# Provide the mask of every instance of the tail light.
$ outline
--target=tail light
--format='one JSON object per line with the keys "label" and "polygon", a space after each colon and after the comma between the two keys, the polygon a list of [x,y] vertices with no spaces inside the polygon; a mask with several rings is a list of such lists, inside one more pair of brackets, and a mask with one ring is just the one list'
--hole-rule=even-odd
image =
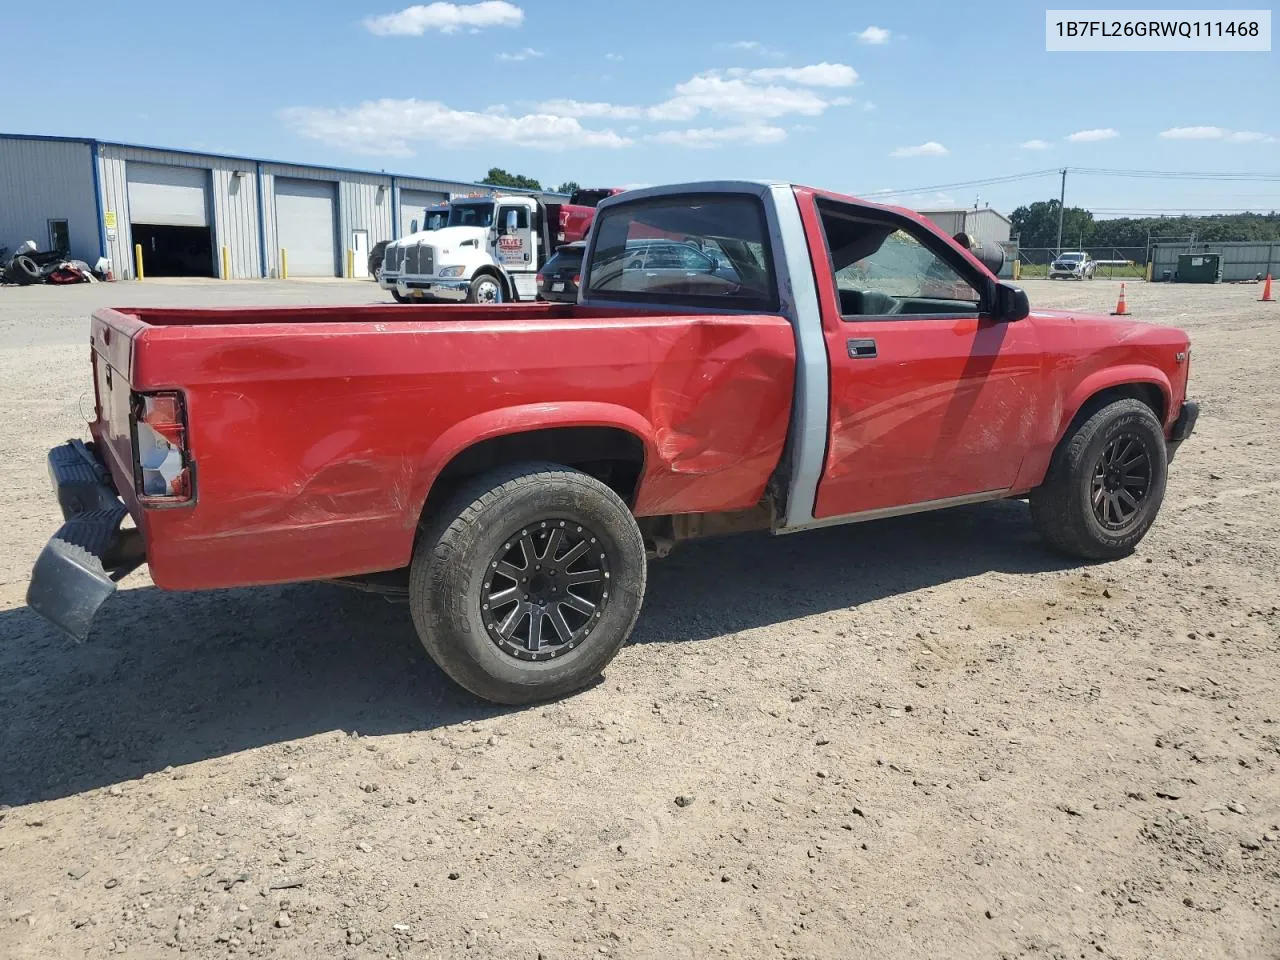
{"label": "tail light", "polygon": [[193,496],[192,471],[187,449],[186,414],[182,395],[176,391],[147,394],[133,394],[132,413],[135,459],[135,487],[140,503],[159,505],[189,502]]}
{"label": "tail light", "polygon": [[538,285],[542,285],[545,281],[544,275],[538,272],[535,276],[535,280]]}
{"label": "tail light", "polygon": [[575,286],[579,286],[581,282],[581,274],[573,274],[572,281]]}

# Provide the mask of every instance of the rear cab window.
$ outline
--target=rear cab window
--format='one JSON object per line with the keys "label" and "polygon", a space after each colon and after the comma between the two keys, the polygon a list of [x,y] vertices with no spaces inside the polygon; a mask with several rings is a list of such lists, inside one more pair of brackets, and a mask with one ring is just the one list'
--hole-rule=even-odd
{"label": "rear cab window", "polygon": [[729,194],[673,195],[624,203],[605,210],[597,219],[595,240],[585,279],[588,297],[594,300],[705,307],[762,312],[778,312],[779,303],[767,225],[761,201],[756,196]]}

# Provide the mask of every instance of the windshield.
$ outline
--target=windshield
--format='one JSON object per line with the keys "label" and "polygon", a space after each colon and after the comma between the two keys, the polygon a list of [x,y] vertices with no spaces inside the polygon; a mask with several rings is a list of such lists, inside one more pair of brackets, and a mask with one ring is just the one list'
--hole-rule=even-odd
{"label": "windshield", "polygon": [[1082,253],[1071,252],[1069,253],[1064,253],[1060,255],[1059,259],[1063,261],[1072,261],[1070,262],[1080,261],[1084,258]]}
{"label": "windshield", "polygon": [[428,211],[425,216],[424,226],[423,229],[429,231],[433,231],[441,229],[448,224],[450,212],[446,210],[439,211]]}
{"label": "windshield", "polygon": [[495,205],[493,201],[480,201],[476,202],[454,203],[451,207],[448,219],[448,226],[492,227],[493,223]]}

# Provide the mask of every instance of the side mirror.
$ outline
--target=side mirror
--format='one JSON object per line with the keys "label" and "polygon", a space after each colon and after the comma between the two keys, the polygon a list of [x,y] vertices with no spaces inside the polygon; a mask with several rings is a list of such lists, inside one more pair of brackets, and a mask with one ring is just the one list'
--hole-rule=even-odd
{"label": "side mirror", "polygon": [[503,232],[508,235],[513,234],[517,231],[518,217],[517,210],[510,209],[506,211],[503,227]]}
{"label": "side mirror", "polygon": [[1001,281],[996,285],[994,302],[991,312],[992,319],[998,322],[1013,322],[1023,319],[1029,315],[1030,311],[1029,299],[1025,291],[1020,287],[1005,281]]}

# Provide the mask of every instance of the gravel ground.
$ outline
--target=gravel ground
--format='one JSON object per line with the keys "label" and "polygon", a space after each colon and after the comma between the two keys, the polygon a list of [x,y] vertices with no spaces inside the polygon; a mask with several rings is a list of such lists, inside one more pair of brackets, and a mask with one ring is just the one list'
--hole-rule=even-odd
{"label": "gravel ground", "polygon": [[[363,283],[284,283],[0,289],[3,485],[9,493],[0,584],[0,804],[0,954],[7,958],[175,956],[584,958],[625,957],[1267,958],[1280,956],[1280,684],[1280,304],[1258,304],[1258,286],[1128,286],[1130,309],[1141,319],[1184,326],[1193,337],[1192,393],[1204,403],[1199,429],[1175,460],[1162,517],[1132,558],[1086,568],[1045,552],[1019,503],[1002,503],[776,539],[759,536],[691,544],[652,566],[648,600],[635,635],[596,687],[554,705],[508,711],[456,692],[420,651],[404,607],[318,584],[183,595],[157,592],[143,570],[129,577],[83,646],[64,640],[22,606],[29,565],[58,520],[42,461],[47,447],[80,433],[88,379],[85,313],[93,303],[362,302],[386,299]],[[1028,282],[1034,304],[1109,311],[1119,284]]]}

